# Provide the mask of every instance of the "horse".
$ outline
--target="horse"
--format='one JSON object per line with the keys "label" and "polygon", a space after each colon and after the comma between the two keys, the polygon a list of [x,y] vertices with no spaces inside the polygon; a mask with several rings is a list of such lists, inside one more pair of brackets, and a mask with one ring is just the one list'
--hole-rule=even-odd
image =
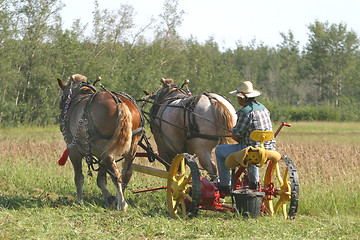
{"label": "horse", "polygon": [[[149,119],[151,131],[154,137],[158,150],[159,156],[164,159],[167,163],[171,164],[172,160],[176,154],[184,152],[196,155],[202,168],[206,170],[211,180],[216,182],[217,178],[217,167],[212,154],[215,147],[219,144],[234,143],[234,141],[231,137],[231,130],[236,123],[236,112],[232,104],[224,97],[219,94],[211,92],[190,96],[186,90],[175,85],[173,79],[161,79],[160,89],[153,95],[146,91],[143,92],[154,101],[149,112]],[[164,164],[167,169],[170,165]]]}
{"label": "horse", "polygon": [[[83,192],[84,176],[82,172],[82,159],[85,158],[89,168],[89,173],[93,170],[98,170],[97,181],[97,186],[102,190],[102,197],[106,206],[112,209],[125,210],[128,206],[125,200],[124,195],[125,188],[131,177],[132,173],[132,163],[135,156],[137,144],[142,132],[143,122],[141,112],[137,105],[129,94],[118,92],[111,92],[106,89],[99,91],[93,85],[88,82],[86,77],[80,74],[76,74],[69,77],[65,85],[61,79],[57,79],[62,92],[62,98],[60,102],[60,129],[63,135],[67,148],[63,155],[59,161],[59,165],[65,165],[68,155],[72,163],[75,174],[76,193],[77,193],[76,203],[83,204]],[[112,195],[107,188],[107,172],[116,188],[116,197]],[[117,167],[115,159],[116,156],[123,156],[125,160],[121,175]],[[94,164],[98,164],[98,169],[94,169]]]}

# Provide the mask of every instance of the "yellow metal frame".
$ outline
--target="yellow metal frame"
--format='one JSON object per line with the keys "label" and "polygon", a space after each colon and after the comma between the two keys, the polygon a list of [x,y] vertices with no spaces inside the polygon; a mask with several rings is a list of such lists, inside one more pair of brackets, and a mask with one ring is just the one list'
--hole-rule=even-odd
{"label": "yellow metal frame", "polygon": [[250,138],[255,141],[259,141],[261,147],[256,150],[260,150],[258,151],[249,151],[247,156],[245,158],[245,162],[247,162],[247,165],[255,165],[259,167],[263,166],[265,162],[265,152],[264,141],[269,141],[274,138],[274,133],[270,131],[266,131],[254,130],[254,131],[250,133]]}
{"label": "yellow metal frame", "polygon": [[[185,161],[186,158],[184,154],[178,154],[174,158],[170,167],[169,172],[167,186],[167,197],[168,209],[171,217],[176,219],[181,217],[186,219],[186,206],[185,202],[184,197],[192,201],[192,197],[189,194],[188,188],[188,184],[192,178],[191,172],[186,176],[185,169],[186,164]],[[181,210],[181,212],[178,211]]]}
{"label": "yellow metal frame", "polygon": [[158,169],[137,164],[132,165],[134,171],[162,178],[167,179],[167,197],[168,209],[171,217],[176,219],[181,217],[186,219],[186,206],[185,202],[184,197],[192,201],[192,199],[189,193],[188,184],[192,178],[191,172],[187,175],[185,171],[186,169],[186,156],[183,154],[178,154],[174,158],[170,167],[169,171],[166,171]]}
{"label": "yellow metal frame", "polygon": [[[191,172],[187,175],[185,172],[185,165],[186,156],[183,154],[179,154],[174,158],[169,170],[170,171],[166,171],[144,166],[137,164],[133,164],[133,170],[139,172],[162,178],[167,179],[167,200],[169,213],[172,218],[186,217],[186,208],[184,198],[186,198],[192,201],[187,185],[192,179]],[[269,186],[273,181],[274,171],[281,187],[280,188],[277,194],[280,198],[274,208],[273,203],[273,195],[266,195],[264,199],[264,203],[266,211],[269,215],[276,215],[281,206],[284,218],[287,218],[286,203],[291,200],[291,182],[287,180],[289,176],[289,172],[287,167],[283,176],[281,175],[278,162],[273,160],[269,162],[265,175],[264,182],[265,187]],[[255,141],[259,141],[261,147],[256,149],[261,151],[252,151],[250,150],[245,158],[246,166],[250,165],[254,165],[261,167],[265,164],[266,158],[264,143],[265,141],[269,141],[274,138],[274,133],[270,131],[263,131],[255,130],[250,134],[250,138]]]}
{"label": "yellow metal frame", "polygon": [[[274,208],[273,203],[273,195],[266,195],[264,201],[265,208],[267,213],[271,216],[276,215],[281,206],[282,208],[282,212],[285,219],[287,218],[287,212],[286,206],[287,202],[291,200],[291,182],[287,180],[289,176],[289,172],[287,166],[283,176],[281,175],[278,161],[270,161],[265,173],[264,182],[264,186],[269,186],[273,181],[274,171],[280,185],[280,189],[277,194],[280,198],[276,204]],[[245,159],[247,161],[247,165],[251,164],[260,167],[264,166],[265,160],[265,151],[264,142],[269,141],[274,138],[274,133],[270,131],[264,131],[256,130],[250,133],[250,138],[255,141],[260,141],[260,151],[249,151]]]}
{"label": "yellow metal frame", "polygon": [[289,172],[287,167],[285,171],[283,177],[282,176],[280,172],[279,166],[279,162],[271,162],[269,164],[265,174],[264,181],[264,186],[270,186],[268,185],[274,181],[272,181],[274,173],[274,171],[276,175],[280,186],[280,189],[277,194],[280,198],[277,202],[274,209],[273,203],[273,199],[271,195],[269,195],[265,196],[264,203],[266,211],[270,216],[277,215],[278,210],[279,212],[280,207],[282,207],[282,212],[285,219],[287,218],[287,214],[286,207],[287,202],[291,200],[291,182],[287,180],[289,176]]}
{"label": "yellow metal frame", "polygon": [[150,175],[166,179],[168,179],[170,173],[164,170],[157,169],[150,167],[144,166],[137,164],[132,164],[133,168],[134,171]]}

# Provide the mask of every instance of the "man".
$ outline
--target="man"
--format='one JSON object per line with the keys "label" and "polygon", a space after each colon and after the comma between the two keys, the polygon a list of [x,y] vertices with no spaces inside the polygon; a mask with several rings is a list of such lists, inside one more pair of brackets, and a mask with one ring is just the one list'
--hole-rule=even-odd
{"label": "man", "polygon": [[[256,142],[250,139],[250,133],[254,130],[272,131],[272,125],[269,110],[254,99],[262,94],[260,90],[253,89],[253,84],[249,81],[245,81],[239,85],[238,89],[229,93],[237,96],[238,104],[244,108],[237,112],[238,117],[237,122],[232,131],[232,138],[238,142],[237,144],[221,144],[216,147],[215,152],[218,169],[219,178],[219,182],[217,186],[219,190],[227,195],[231,194],[231,188],[230,169],[225,166],[225,161],[228,155],[241,150],[249,146],[256,147],[260,147],[260,142]],[[249,176],[249,188],[254,189],[259,189],[259,171],[257,166],[249,166],[247,169]],[[275,139],[273,139],[264,143],[266,149],[271,150],[275,150]]]}

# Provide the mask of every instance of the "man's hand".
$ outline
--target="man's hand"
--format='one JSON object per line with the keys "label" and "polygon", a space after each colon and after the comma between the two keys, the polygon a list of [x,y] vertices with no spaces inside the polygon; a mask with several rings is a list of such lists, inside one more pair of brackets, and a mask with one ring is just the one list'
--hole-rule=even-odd
{"label": "man's hand", "polygon": [[239,142],[240,138],[240,137],[233,132],[232,134],[232,138],[236,141]]}

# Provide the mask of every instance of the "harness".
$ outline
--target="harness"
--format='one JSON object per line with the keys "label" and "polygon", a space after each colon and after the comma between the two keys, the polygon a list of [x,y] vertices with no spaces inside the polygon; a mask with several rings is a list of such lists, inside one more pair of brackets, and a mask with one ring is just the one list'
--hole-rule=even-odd
{"label": "harness", "polygon": [[[61,121],[61,130],[68,149],[76,146],[79,152],[85,155],[86,161],[88,165],[88,174],[91,175],[90,169],[98,172],[99,168],[95,169],[94,164],[100,164],[100,160],[95,157],[91,152],[91,143],[98,139],[111,139],[113,135],[105,135],[99,132],[94,124],[90,114],[90,105],[96,95],[102,91],[97,91],[93,85],[87,82],[81,82],[80,85],[73,89],[72,82],[71,82],[68,95],[65,101],[60,102],[60,106],[63,110],[59,117]],[[133,98],[128,94],[121,92],[109,91],[102,85],[100,86],[112,96],[116,104],[123,103],[122,99],[119,96],[126,98],[135,106],[140,115],[140,122],[139,127],[132,132],[133,135],[144,132],[144,119],[140,109]],[[70,114],[68,113],[70,105],[74,108],[83,101],[86,101],[80,118],[77,125],[75,136],[72,136],[70,129],[67,123]],[[81,131],[84,127],[85,131],[85,139],[84,144],[78,141]],[[81,150],[85,148],[85,153]]]}
{"label": "harness", "polygon": [[[195,112],[195,108],[200,99],[202,95],[205,95],[209,100],[211,104],[212,105],[214,101],[219,101],[218,99],[212,96],[208,93],[202,93],[204,94],[200,94],[190,97],[189,97],[183,101],[182,102],[182,107],[187,111],[184,111],[184,120],[185,132],[185,136],[187,140],[193,138],[200,138],[217,141],[218,140],[222,137],[224,137],[224,135],[214,135],[204,134],[200,133],[198,124],[196,122],[195,117],[199,117],[208,121],[211,122],[211,121],[196,113]],[[219,124],[214,123],[215,126],[228,130],[222,126],[218,125]],[[227,134],[226,137],[228,137]]]}
{"label": "harness", "polygon": [[[196,106],[203,95],[207,96],[212,105],[213,101],[218,101],[218,99],[210,95],[210,93],[205,93],[192,96],[189,96],[184,89],[176,87],[172,87],[164,96],[158,95],[155,97],[154,101],[149,113],[143,111],[143,113],[148,114],[151,120],[150,125],[152,129],[156,129],[159,133],[164,142],[167,142],[173,150],[175,152],[180,152],[174,145],[171,141],[161,129],[162,122],[169,124],[177,128],[184,130],[184,135],[187,140],[194,138],[200,138],[217,141],[222,137],[230,137],[230,135],[213,135],[203,134],[199,132],[199,127],[196,121],[196,117],[198,117],[210,122],[211,122],[217,127],[223,128],[230,132],[231,131],[216,123],[196,113],[195,110]],[[167,107],[179,108],[184,109],[184,117],[183,119],[184,127],[178,126],[170,122],[163,119],[162,118],[163,113]],[[169,105],[176,100],[180,100],[181,105]],[[178,94],[173,97],[168,97],[177,90]],[[186,151],[186,141],[182,150],[182,151]],[[159,111],[161,106],[165,106],[160,113]],[[156,119],[160,120],[159,124],[154,120]]]}

